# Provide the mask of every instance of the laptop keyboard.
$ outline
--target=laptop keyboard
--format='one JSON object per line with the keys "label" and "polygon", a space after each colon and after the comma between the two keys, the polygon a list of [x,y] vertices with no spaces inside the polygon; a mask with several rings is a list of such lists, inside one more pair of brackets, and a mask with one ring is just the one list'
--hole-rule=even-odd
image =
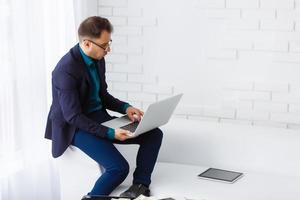
{"label": "laptop keyboard", "polygon": [[127,125],[120,127],[122,129],[127,130],[133,133],[134,133],[139,123],[138,121],[131,123]]}

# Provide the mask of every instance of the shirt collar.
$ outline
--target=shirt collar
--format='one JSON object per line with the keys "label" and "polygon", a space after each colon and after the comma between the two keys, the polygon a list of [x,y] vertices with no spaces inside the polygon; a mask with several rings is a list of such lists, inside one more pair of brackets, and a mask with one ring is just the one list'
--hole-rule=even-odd
{"label": "shirt collar", "polygon": [[79,45],[79,47],[80,53],[83,59],[84,63],[88,66],[93,66],[91,65],[95,64],[95,61],[90,57],[86,55],[83,51]]}

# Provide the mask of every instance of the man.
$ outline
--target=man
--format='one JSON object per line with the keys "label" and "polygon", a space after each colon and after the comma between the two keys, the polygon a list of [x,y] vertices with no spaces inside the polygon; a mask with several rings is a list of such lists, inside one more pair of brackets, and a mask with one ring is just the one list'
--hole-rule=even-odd
{"label": "man", "polygon": [[133,185],[127,190],[120,195],[126,197],[134,198],[142,194],[146,196],[150,195],[149,186],[151,182],[151,175],[155,165],[162,140],[163,134],[161,130],[157,128],[133,138],[129,138],[128,131],[120,129],[112,129],[101,125],[101,123],[114,118],[107,113],[106,109],[125,114],[133,121],[140,120],[143,115],[142,111],[114,97],[107,92],[107,84],[105,80],[105,62],[104,57],[110,50],[112,26],[107,19],[97,16],[93,16],[88,18],[81,23],[78,30],[79,42],[65,55],[60,60],[52,73],[52,95],[53,99],[47,122],[45,137],[52,140],[52,155],[56,158],[63,154],[69,145],[76,146],[100,165],[105,168],[105,172],[98,179],[88,195],[109,195],[117,186],[123,182],[129,172],[129,164],[115,147],[113,143],[124,144],[140,144],[136,161],[136,168],[133,175]]}

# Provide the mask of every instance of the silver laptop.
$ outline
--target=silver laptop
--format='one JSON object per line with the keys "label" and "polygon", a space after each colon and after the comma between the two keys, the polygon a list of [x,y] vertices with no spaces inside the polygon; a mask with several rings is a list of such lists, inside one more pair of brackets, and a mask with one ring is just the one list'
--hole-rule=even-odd
{"label": "silver laptop", "polygon": [[163,125],[167,123],[171,117],[183,94],[179,94],[174,96],[154,103],[150,105],[144,114],[144,115],[140,121],[133,122],[129,119],[127,115],[122,116],[122,117],[110,120],[103,123],[101,124],[107,127],[115,129],[119,128],[127,130],[131,132],[130,135],[131,137],[135,137],[141,134],[156,128]]}

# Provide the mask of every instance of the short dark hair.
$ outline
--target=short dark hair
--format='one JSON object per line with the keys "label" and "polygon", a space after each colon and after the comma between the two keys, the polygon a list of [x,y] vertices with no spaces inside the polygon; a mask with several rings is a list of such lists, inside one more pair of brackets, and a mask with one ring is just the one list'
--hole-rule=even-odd
{"label": "short dark hair", "polygon": [[108,19],[98,16],[91,16],[84,20],[80,25],[78,29],[78,36],[81,41],[82,36],[83,37],[86,36],[90,38],[99,38],[101,35],[102,31],[106,31],[110,33],[113,31],[113,27],[111,23],[110,23]]}

